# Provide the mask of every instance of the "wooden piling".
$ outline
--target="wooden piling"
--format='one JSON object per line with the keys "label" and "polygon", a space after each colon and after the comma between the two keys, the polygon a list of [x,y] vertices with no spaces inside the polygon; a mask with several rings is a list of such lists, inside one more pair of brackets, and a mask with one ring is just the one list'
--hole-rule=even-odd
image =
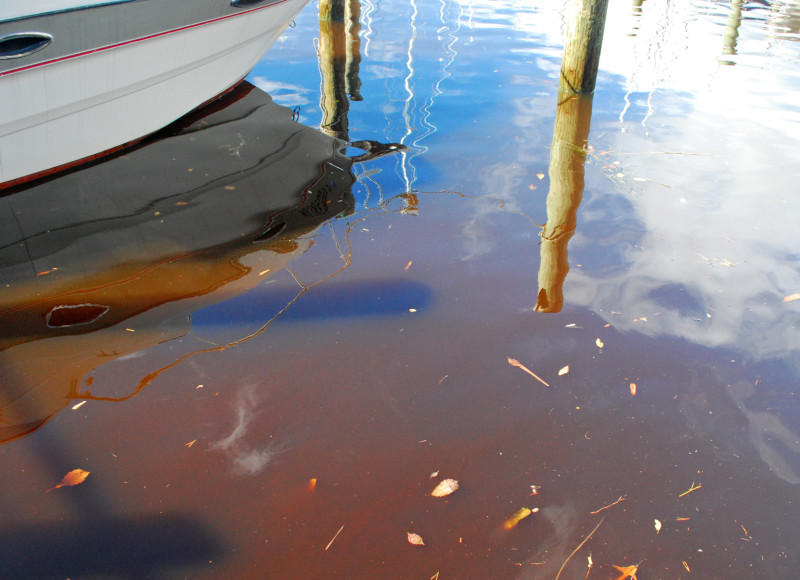
{"label": "wooden piling", "polygon": [[559,91],[564,93],[579,94],[587,94],[593,92],[595,87],[604,29],[608,5],[608,0],[571,0],[565,40],[565,47],[562,62]]}

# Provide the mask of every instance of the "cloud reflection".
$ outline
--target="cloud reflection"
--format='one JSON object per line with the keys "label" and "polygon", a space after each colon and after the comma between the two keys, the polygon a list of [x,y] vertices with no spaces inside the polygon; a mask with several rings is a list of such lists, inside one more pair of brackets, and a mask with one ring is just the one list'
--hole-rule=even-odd
{"label": "cloud reflection", "polygon": [[276,444],[270,444],[259,448],[250,446],[245,440],[250,424],[259,414],[258,405],[254,384],[248,384],[241,389],[234,404],[236,423],[230,434],[211,445],[211,449],[224,452],[232,460],[234,473],[238,475],[256,475],[265,469],[275,456],[282,451]]}

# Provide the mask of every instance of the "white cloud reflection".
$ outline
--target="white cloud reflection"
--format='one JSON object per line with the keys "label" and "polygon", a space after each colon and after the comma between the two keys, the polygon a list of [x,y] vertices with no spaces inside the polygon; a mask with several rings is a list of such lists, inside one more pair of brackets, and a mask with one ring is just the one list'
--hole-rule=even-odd
{"label": "white cloud reflection", "polygon": [[243,387],[238,394],[234,407],[236,422],[233,429],[229,435],[211,445],[212,449],[224,452],[232,460],[234,473],[241,475],[257,475],[266,467],[281,450],[278,446],[272,443],[261,447],[252,446],[246,439],[249,426],[259,413],[257,408],[259,404],[256,395],[255,385],[250,384]]}

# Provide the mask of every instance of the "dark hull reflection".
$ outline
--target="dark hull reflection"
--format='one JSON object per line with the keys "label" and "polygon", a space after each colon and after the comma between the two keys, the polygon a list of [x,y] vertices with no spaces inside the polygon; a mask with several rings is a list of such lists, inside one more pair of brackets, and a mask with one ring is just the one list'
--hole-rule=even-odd
{"label": "dark hull reflection", "polygon": [[75,398],[82,397],[80,378],[104,363],[187,334],[191,328],[189,313],[252,289],[312,245],[307,235],[328,219],[353,212],[351,160],[340,153],[344,143],[293,121],[291,111],[273,103],[268,95],[244,82],[238,90],[130,153],[0,199],[0,443],[36,429]]}

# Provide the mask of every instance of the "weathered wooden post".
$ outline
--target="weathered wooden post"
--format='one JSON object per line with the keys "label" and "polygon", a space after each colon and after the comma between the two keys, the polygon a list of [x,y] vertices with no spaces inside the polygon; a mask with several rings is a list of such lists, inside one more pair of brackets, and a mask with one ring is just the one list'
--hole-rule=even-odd
{"label": "weathered wooden post", "polygon": [[569,270],[567,246],[576,229],[578,208],[581,202],[584,189],[584,167],[592,110],[592,95],[561,95],[563,100],[558,104],[550,156],[549,176],[550,186],[546,201],[547,221],[541,233],[540,262],[538,277],[539,288],[535,310],[541,312],[560,312],[563,305],[563,284]]}
{"label": "weathered wooden post", "polygon": [[562,60],[561,75],[559,87],[560,92],[579,94],[586,94],[594,91],[608,5],[608,0],[571,0],[569,19],[567,25],[564,54]]}
{"label": "weathered wooden post", "polygon": [[319,58],[323,83],[320,106],[323,114],[321,130],[330,135],[348,141],[348,121],[349,101],[347,97],[345,83],[346,53],[345,22],[345,0],[319,0],[320,37]]}

